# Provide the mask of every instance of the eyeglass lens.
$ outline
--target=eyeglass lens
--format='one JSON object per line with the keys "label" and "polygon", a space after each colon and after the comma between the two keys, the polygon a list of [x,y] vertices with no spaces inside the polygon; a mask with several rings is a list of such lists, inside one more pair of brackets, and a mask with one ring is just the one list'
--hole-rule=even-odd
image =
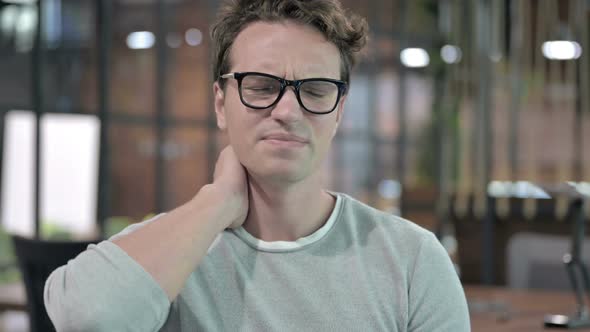
{"label": "eyeglass lens", "polygon": [[[281,83],[276,79],[261,75],[251,74],[243,77],[241,87],[241,94],[244,102],[251,106],[259,108],[266,108],[272,105],[276,101],[279,96],[281,88]],[[310,111],[319,113],[332,111],[337,102],[339,93],[339,89],[338,85],[332,82],[317,80],[310,80],[302,83],[299,90],[300,98],[302,105]]]}

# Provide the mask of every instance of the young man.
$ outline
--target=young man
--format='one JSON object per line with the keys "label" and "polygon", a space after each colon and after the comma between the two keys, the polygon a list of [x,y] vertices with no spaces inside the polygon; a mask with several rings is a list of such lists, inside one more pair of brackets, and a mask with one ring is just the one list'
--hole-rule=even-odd
{"label": "young man", "polygon": [[343,194],[324,191],[320,183],[320,167],[343,114],[350,72],[355,56],[365,43],[367,28],[364,20],[342,10],[336,0],[247,0],[231,2],[223,11],[212,31],[214,45],[215,109],[219,128],[228,134],[230,145],[222,151],[217,163],[213,183],[204,186],[190,202],[166,214],[130,228],[110,240],[91,247],[67,265],[55,271],[47,281],[45,295],[47,309],[58,330],[77,331],[469,331],[469,320],[465,298],[461,286],[447,254],[432,234],[407,221],[375,210]]}

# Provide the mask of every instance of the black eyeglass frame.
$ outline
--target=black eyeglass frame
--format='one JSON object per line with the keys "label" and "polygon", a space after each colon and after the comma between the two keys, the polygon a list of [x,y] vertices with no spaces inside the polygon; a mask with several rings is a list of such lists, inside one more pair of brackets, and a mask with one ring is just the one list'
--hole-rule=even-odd
{"label": "black eyeglass frame", "polygon": [[[238,84],[238,90],[241,102],[246,106],[255,109],[265,109],[273,107],[280,101],[286,90],[287,86],[291,86],[294,87],[296,97],[300,106],[305,110],[310,113],[322,115],[332,113],[336,108],[342,96],[346,94],[347,88],[347,83],[343,81],[327,78],[310,78],[299,80],[289,80],[266,73],[254,72],[234,72],[221,75],[220,78],[224,79],[233,78],[237,80]],[[249,75],[256,75],[271,78],[279,81],[280,85],[279,93],[275,101],[268,106],[264,107],[251,105],[245,101],[242,95],[242,88],[241,88],[243,79]],[[315,81],[330,82],[336,84],[338,88],[338,94],[334,105],[331,110],[324,112],[318,112],[310,110],[304,106],[300,96],[300,88],[302,84],[309,81]]]}

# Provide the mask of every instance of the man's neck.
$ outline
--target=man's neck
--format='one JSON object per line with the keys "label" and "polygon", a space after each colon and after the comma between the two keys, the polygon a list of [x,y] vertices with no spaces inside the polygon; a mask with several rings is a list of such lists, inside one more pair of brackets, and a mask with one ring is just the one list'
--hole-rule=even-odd
{"label": "man's neck", "polygon": [[281,185],[260,181],[250,175],[249,180],[249,210],[247,218],[243,225],[246,231],[255,237],[265,241],[292,241],[311,234],[323,226],[334,208],[335,199],[321,188],[318,180],[313,176],[299,183],[287,185]]}

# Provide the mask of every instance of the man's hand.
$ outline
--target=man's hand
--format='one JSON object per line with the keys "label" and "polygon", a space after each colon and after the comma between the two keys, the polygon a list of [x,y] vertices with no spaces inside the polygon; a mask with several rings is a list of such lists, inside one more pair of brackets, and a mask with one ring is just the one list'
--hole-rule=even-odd
{"label": "man's hand", "polygon": [[233,228],[237,228],[243,224],[248,214],[248,186],[247,173],[231,146],[228,146],[221,151],[215,167],[213,184],[211,185],[218,193],[220,198],[230,204],[229,208],[232,212],[231,223],[226,227]]}

